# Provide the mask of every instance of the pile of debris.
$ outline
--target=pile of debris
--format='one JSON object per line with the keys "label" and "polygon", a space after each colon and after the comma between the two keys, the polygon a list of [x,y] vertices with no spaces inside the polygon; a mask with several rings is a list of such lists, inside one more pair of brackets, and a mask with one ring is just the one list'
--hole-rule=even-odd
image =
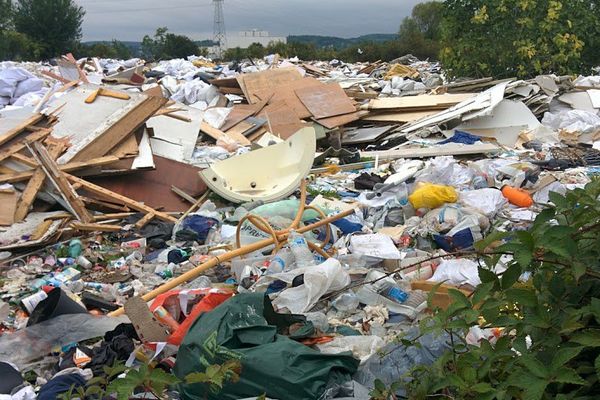
{"label": "pile of debris", "polygon": [[[492,230],[526,229],[549,200],[549,194],[583,187],[600,166],[600,77],[539,76],[531,81],[482,79],[447,82],[440,65],[407,56],[389,63],[304,62],[270,55],[262,61],[222,66],[200,56],[145,65],[144,60],[76,60],[68,54],[51,65],[32,63],[0,63],[0,329],[0,372],[9,378],[0,383],[0,394],[16,399],[51,398],[74,387],[92,387],[99,379],[124,382],[118,374],[160,369],[169,372],[172,394],[182,399],[267,397],[280,399],[333,398],[368,399],[376,377],[393,383],[414,365],[431,362],[447,348],[444,338],[421,337],[422,352],[409,351],[396,340],[399,334],[413,335],[420,319],[428,314],[427,294],[434,289],[433,306],[446,307],[452,302],[446,291],[453,287],[470,294],[480,283],[477,262],[463,254]],[[218,383],[196,373],[222,371]],[[151,390],[138,382],[126,396]],[[493,272],[502,273],[510,259],[504,256]],[[471,332],[468,342],[496,332]],[[114,377],[108,369],[117,362],[124,366]]]}

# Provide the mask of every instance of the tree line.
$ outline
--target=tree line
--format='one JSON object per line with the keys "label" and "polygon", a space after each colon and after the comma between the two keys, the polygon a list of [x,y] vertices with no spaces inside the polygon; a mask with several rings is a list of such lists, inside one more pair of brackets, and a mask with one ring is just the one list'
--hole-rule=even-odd
{"label": "tree line", "polygon": [[[297,57],[303,60],[327,60],[338,59],[345,62],[390,61],[410,53],[421,59],[440,60],[450,77],[528,77],[544,73],[568,74],[587,73],[600,66],[600,0],[444,0],[417,4],[410,15],[402,20],[397,34],[392,40],[382,41],[369,40],[347,47],[322,46],[290,36],[288,43],[271,43],[266,46],[255,43],[245,49],[235,48],[228,49],[224,56],[225,61],[261,58],[268,54],[278,53],[283,57]],[[148,60],[157,60],[207,54],[207,49],[188,37],[168,32],[167,28],[158,28],[153,36],[145,35],[138,50],[118,41],[81,44],[81,27],[86,11],[72,0],[0,0],[0,60],[43,60],[72,51],[77,57],[90,56],[113,58],[126,58],[140,56]]]}

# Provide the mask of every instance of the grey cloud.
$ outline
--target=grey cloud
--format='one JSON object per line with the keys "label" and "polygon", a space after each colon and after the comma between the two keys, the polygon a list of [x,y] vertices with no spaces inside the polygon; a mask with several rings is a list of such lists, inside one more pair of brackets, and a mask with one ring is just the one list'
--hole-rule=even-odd
{"label": "grey cloud", "polygon": [[[413,6],[423,0],[321,0],[225,0],[224,7],[226,30],[231,33],[254,28],[269,31],[272,35],[307,34],[353,37],[371,33],[393,33],[397,31],[402,19],[409,14]],[[212,37],[213,19],[213,8],[210,0],[74,0],[80,5],[84,7],[87,12],[83,26],[83,40],[106,40],[114,38],[121,40],[140,40],[144,35],[153,33],[157,27],[166,26],[173,32],[188,35],[195,39],[206,39]]]}

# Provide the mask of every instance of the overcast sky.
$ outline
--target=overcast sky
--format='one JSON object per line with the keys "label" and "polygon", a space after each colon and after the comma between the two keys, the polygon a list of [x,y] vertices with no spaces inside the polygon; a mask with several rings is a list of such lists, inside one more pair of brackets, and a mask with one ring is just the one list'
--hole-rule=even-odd
{"label": "overcast sky", "polygon": [[[308,34],[344,37],[349,38],[371,33],[396,33],[401,20],[411,12],[413,6],[423,0],[224,0],[225,23],[228,34],[244,30],[257,29],[269,31],[272,36],[295,34]],[[207,39],[212,36],[213,26],[213,11],[211,0],[74,0],[87,10],[83,26],[83,40],[109,40],[115,38],[121,40],[141,40],[144,35],[153,33],[157,27],[167,26],[171,32],[190,36],[194,39]]]}

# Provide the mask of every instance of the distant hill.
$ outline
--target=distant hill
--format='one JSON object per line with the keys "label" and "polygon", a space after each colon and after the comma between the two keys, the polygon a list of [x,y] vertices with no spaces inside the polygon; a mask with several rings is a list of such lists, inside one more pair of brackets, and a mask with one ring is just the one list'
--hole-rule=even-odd
{"label": "distant hill", "polygon": [[396,34],[368,34],[370,35],[365,35],[354,38],[342,38],[330,36],[308,35],[291,35],[287,37],[288,42],[310,43],[313,44],[317,47],[331,47],[336,49],[340,49],[366,42],[383,42],[392,40],[398,37]]}

